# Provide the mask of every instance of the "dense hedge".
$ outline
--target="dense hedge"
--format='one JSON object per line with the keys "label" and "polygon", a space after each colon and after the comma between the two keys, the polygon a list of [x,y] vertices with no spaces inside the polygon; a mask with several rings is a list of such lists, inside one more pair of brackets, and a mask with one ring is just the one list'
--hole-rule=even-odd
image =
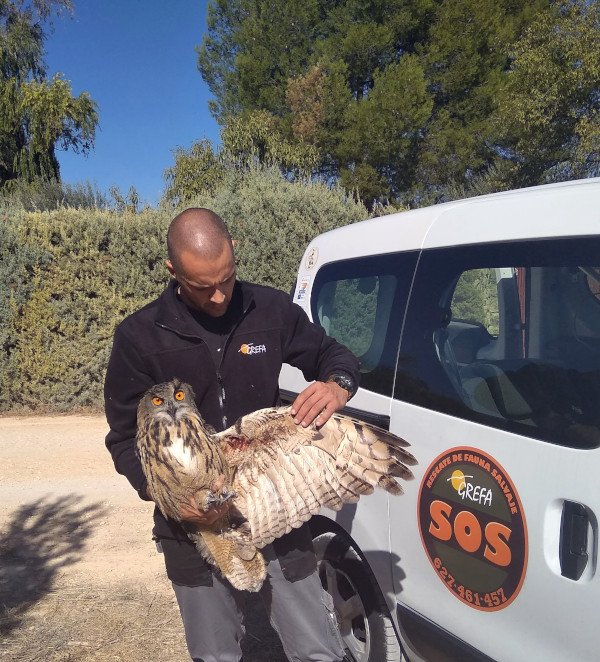
{"label": "dense hedge", "polygon": [[97,210],[62,209],[49,213],[2,214],[2,233],[5,237],[2,248],[2,270],[0,288],[0,307],[2,311],[2,355],[0,361],[0,408],[5,409],[19,407],[56,409],[62,411],[81,406],[100,406],[102,382],[114,328],[121,319],[160,292],[169,278],[163,264],[165,255],[164,237],[169,220],[167,214],[150,211],[120,214]]}
{"label": "dense hedge", "polygon": [[[66,411],[81,407],[102,408],[102,383],[116,324],[160,293],[170,277],[163,264],[166,256],[166,231],[175,211],[147,209],[139,213],[89,209],[61,209],[50,212],[28,212],[0,206],[0,410],[36,409]],[[366,218],[366,210],[338,192],[318,183],[292,184],[274,172],[252,172],[243,178],[231,177],[214,197],[199,198],[194,204],[212,208],[224,218],[237,242],[238,276],[290,290],[300,257],[310,239],[322,231]]]}

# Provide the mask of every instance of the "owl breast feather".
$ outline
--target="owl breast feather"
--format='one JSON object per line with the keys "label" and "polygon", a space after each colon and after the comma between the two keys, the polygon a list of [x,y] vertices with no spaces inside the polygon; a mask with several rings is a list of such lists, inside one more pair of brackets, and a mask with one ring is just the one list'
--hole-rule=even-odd
{"label": "owl breast feather", "polygon": [[173,461],[177,462],[182,470],[187,473],[195,473],[199,470],[198,463],[198,454],[194,452],[191,446],[185,443],[183,438],[179,435],[173,437],[170,445],[163,448],[164,458],[168,465]]}

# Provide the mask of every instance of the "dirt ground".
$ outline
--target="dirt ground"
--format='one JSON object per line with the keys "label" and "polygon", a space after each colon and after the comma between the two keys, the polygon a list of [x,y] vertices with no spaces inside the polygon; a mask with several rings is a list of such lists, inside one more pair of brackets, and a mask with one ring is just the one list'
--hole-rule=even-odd
{"label": "dirt ground", "polygon": [[[0,417],[0,661],[30,662],[144,661],[171,662],[188,660],[177,604],[164,573],[163,561],[151,539],[152,504],[141,501],[124,477],[117,475],[103,441],[108,428],[103,416],[21,417]],[[268,624],[261,604],[251,597],[246,610],[247,637],[244,646],[244,662],[286,662],[278,640]]]}

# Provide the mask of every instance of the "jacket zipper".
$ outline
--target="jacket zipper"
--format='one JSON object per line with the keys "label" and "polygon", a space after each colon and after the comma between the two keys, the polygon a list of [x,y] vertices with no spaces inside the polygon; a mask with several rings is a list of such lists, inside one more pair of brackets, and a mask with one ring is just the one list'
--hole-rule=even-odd
{"label": "jacket zipper", "polygon": [[228,425],[227,415],[225,413],[225,407],[226,399],[225,386],[220,371],[227,350],[232,336],[235,331],[241,322],[245,317],[249,309],[252,302],[250,302],[243,311],[238,321],[231,329],[223,345],[220,362],[217,371],[217,379],[219,386],[219,402],[221,409],[223,430],[227,429]]}
{"label": "jacket zipper", "polygon": [[222,417],[222,423],[223,429],[227,429],[228,425],[227,417],[225,413],[225,393],[224,384],[219,370],[217,370],[217,380],[219,387],[219,404]]}

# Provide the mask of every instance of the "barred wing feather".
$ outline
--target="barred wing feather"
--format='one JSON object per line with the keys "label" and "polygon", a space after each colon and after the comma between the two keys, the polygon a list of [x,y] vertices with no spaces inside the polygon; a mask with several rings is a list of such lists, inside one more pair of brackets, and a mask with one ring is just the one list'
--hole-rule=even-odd
{"label": "barred wing feather", "polygon": [[390,432],[336,413],[319,429],[313,424],[305,428],[295,425],[288,406],[260,410],[241,418],[234,426],[213,436],[233,471],[232,489],[238,494],[233,504],[248,521],[253,544],[260,548],[305,522],[325,507],[338,511],[344,503],[355,503],[362,495],[371,494],[376,486],[397,496],[404,493],[398,479],[407,480],[413,478],[409,467],[416,464],[415,458],[406,449],[408,443]]}

